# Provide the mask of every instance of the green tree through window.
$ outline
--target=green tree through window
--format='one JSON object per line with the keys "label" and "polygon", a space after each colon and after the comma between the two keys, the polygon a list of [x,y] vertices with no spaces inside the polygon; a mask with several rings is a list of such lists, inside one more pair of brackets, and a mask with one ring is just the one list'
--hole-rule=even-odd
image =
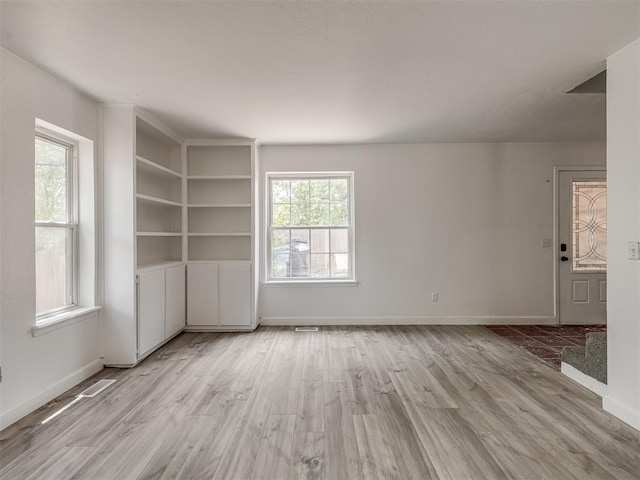
{"label": "green tree through window", "polygon": [[37,133],[35,140],[34,190],[35,194],[36,313],[40,315],[63,309],[74,304],[74,253],[75,231],[72,182],[73,174],[73,146]]}

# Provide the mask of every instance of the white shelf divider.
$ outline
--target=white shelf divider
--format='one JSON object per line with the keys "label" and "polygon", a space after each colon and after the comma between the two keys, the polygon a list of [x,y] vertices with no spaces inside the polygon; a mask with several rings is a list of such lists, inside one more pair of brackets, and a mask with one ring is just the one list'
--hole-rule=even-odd
{"label": "white shelf divider", "polygon": [[157,171],[157,173],[166,175],[177,178],[182,178],[182,175],[180,173],[163,166],[153,161],[143,157],[139,155],[136,155],[136,160],[141,164],[151,168],[153,170]]}
{"label": "white shelf divider", "polygon": [[196,237],[196,236],[205,237],[214,237],[219,236],[223,237],[244,236],[251,236],[251,232],[224,232],[220,233],[210,232],[199,232],[197,233],[189,233],[186,235]]}
{"label": "white shelf divider", "polygon": [[150,202],[155,203],[175,206],[180,207],[182,206],[182,203],[172,201],[149,195],[142,194],[138,193],[135,197],[141,200]]}
{"label": "white shelf divider", "polygon": [[178,232],[143,232],[140,231],[136,232],[137,237],[138,236],[155,237],[178,237],[183,235],[182,233]]}
{"label": "white shelf divider", "polygon": [[187,206],[190,208],[246,208],[251,207],[251,204],[188,204]]}
{"label": "white shelf divider", "polygon": [[166,262],[162,262],[144,265],[137,268],[135,273],[143,273],[147,271],[150,271],[170,268],[176,266],[184,265],[185,263],[181,261],[168,261]]}
{"label": "white shelf divider", "polygon": [[225,180],[246,179],[252,179],[251,175],[192,175],[187,177],[188,180]]}

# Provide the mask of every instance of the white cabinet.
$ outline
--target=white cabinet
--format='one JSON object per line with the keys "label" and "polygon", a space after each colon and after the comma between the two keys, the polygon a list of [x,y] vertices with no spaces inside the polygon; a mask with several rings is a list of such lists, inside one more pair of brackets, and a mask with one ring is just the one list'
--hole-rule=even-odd
{"label": "white cabinet", "polygon": [[187,277],[188,291],[188,301],[187,310],[188,314],[187,323],[190,326],[218,326],[218,264],[190,264],[188,267]]}
{"label": "white cabinet", "polygon": [[247,264],[221,264],[219,268],[219,315],[220,325],[227,326],[240,325],[251,326],[251,267]]}
{"label": "white cabinet", "polygon": [[179,265],[174,267],[158,269],[138,274],[138,292],[137,296],[138,312],[138,357],[144,356],[180,331],[185,328],[185,265]]}
{"label": "white cabinet", "polygon": [[235,327],[251,327],[252,321],[251,297],[252,293],[251,276],[251,265],[246,263],[212,263],[190,264],[188,268],[188,304],[187,309],[188,315],[187,324],[197,330],[205,330],[209,327],[229,329]]}
{"label": "white cabinet", "polygon": [[169,338],[185,328],[186,304],[186,288],[185,265],[172,267],[165,269],[165,338]]}
{"label": "white cabinet", "polygon": [[138,277],[138,355],[142,356],[161,343],[165,340],[165,270],[150,271],[152,272],[142,273]]}

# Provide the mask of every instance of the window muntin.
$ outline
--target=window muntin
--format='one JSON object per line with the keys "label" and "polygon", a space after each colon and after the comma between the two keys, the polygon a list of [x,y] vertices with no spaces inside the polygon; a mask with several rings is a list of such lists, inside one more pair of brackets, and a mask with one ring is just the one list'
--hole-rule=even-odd
{"label": "window muntin", "polygon": [[35,196],[35,253],[36,275],[36,316],[43,317],[76,306],[76,282],[75,265],[77,224],[75,198],[75,145],[44,133],[38,132],[35,138],[35,172],[34,176]]}
{"label": "window muntin", "polygon": [[353,279],[353,173],[342,173],[268,174],[267,178],[269,207],[268,216],[268,280],[277,281],[332,281]]}

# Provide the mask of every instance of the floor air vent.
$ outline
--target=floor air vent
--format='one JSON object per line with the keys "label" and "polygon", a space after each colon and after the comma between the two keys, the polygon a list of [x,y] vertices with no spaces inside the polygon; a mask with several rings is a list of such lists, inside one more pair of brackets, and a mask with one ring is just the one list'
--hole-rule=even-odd
{"label": "floor air vent", "polygon": [[77,395],[74,400],[51,415],[40,423],[45,424],[56,417],[75,404],[83,398],[92,398],[94,397],[114,383],[116,382],[116,380],[102,379],[97,382]]}
{"label": "floor air vent", "polygon": [[318,332],[318,327],[296,327],[295,330],[295,332]]}
{"label": "floor air vent", "polygon": [[116,380],[102,379],[97,382],[80,393],[77,397],[88,398],[92,398],[107,388],[111,385],[116,382]]}

